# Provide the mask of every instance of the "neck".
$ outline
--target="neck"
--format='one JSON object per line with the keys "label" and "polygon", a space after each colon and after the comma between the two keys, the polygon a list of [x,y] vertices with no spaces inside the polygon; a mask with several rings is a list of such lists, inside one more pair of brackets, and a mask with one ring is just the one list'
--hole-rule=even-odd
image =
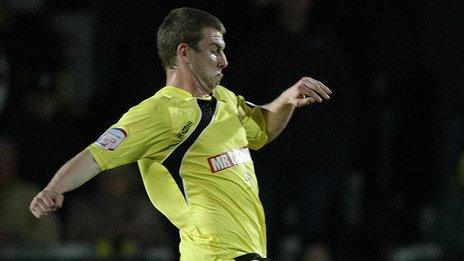
{"label": "neck", "polygon": [[166,73],[166,85],[171,86],[177,87],[185,90],[191,93],[195,97],[199,97],[210,94],[203,89],[194,78],[192,74],[191,74],[186,67],[182,68],[178,67],[174,69],[168,69]]}

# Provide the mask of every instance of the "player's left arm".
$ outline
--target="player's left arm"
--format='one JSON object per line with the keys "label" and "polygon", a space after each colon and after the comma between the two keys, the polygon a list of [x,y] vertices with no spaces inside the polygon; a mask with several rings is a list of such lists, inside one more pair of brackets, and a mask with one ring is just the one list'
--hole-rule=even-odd
{"label": "player's left arm", "polygon": [[309,77],[302,77],[299,81],[279,95],[275,100],[270,103],[260,106],[266,121],[268,140],[270,142],[279,135],[288,123],[294,111],[295,107],[301,107],[316,103],[321,103],[324,99],[326,100],[330,99],[331,90],[321,82]]}

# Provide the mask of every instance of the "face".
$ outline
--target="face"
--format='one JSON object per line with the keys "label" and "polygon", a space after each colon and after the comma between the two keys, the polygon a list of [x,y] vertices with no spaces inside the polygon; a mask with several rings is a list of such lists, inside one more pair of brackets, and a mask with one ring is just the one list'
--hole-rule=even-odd
{"label": "face", "polygon": [[225,42],[223,38],[223,34],[217,30],[212,28],[205,28],[203,31],[203,39],[198,44],[198,51],[190,48],[189,57],[189,67],[192,73],[194,79],[200,92],[204,94],[208,94],[212,92],[215,87],[219,84],[221,79],[223,76],[222,71],[228,64],[225,54],[224,55]]}

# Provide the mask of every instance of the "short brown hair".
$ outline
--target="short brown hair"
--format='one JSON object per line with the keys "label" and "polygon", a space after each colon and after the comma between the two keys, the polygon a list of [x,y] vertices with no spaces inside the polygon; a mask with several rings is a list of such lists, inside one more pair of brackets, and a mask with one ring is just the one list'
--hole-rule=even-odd
{"label": "short brown hair", "polygon": [[173,10],[166,16],[157,33],[157,48],[160,59],[165,70],[172,68],[176,65],[176,58],[177,46],[182,43],[185,43],[195,50],[197,50],[197,44],[203,38],[202,31],[203,28],[211,27],[225,34],[225,27],[219,19],[212,15],[204,11],[195,8],[181,7]]}

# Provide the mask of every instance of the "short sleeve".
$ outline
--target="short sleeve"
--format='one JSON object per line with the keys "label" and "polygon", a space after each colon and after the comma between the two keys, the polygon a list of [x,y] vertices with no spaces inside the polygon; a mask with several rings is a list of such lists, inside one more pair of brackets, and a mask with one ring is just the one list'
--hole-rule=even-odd
{"label": "short sleeve", "polygon": [[266,121],[260,107],[246,102],[242,96],[237,96],[238,104],[238,110],[239,114],[242,124],[245,129],[247,138],[249,142],[249,147],[254,150],[256,150],[264,146],[267,142],[268,138],[266,128]]}
{"label": "short sleeve", "polygon": [[167,108],[161,101],[151,98],[132,108],[126,113],[121,118],[117,123],[113,125],[100,136],[97,141],[92,144],[87,148],[90,152],[99,166],[101,170],[104,170],[131,163],[148,157],[154,160],[162,158],[162,152],[167,149],[170,145],[172,135],[170,125],[170,117]]}

